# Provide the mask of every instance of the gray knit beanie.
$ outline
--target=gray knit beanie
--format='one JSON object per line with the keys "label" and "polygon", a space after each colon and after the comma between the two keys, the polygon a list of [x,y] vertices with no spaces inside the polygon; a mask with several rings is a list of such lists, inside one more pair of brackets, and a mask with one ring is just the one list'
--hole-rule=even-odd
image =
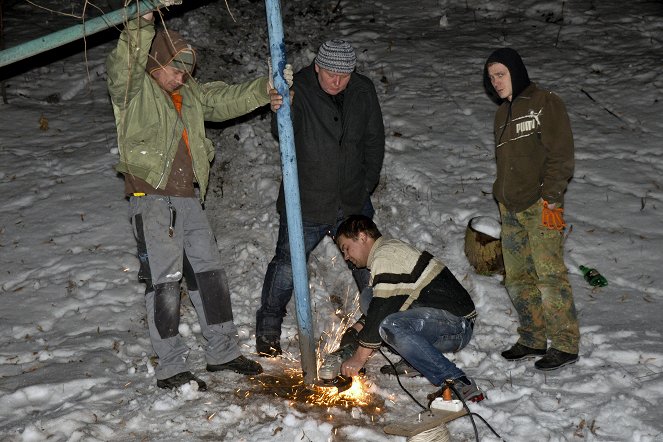
{"label": "gray knit beanie", "polygon": [[319,49],[316,57],[315,62],[319,67],[335,73],[350,73],[354,71],[356,64],[356,55],[354,50],[348,42],[338,39],[332,39],[322,44]]}

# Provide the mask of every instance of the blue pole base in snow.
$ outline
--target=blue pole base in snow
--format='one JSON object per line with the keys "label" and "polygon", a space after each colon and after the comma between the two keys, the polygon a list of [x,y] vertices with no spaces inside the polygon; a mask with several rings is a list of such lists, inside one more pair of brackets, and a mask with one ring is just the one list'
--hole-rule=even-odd
{"label": "blue pole base in snow", "polygon": [[295,296],[295,301],[302,369],[305,384],[313,384],[317,375],[317,368],[315,354],[315,342],[312,324],[312,318],[303,232],[296,155],[294,144],[294,133],[292,125],[288,85],[283,75],[283,70],[286,64],[284,35],[279,0],[266,0],[266,6],[273,77],[272,81],[276,89],[283,98],[283,104],[277,112],[277,116],[287,219]]}

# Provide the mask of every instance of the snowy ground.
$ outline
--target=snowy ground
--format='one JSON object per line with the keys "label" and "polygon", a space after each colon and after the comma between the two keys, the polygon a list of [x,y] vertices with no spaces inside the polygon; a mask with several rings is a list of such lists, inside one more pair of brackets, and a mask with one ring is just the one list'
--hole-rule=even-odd
{"label": "snowy ground", "polygon": [[[288,57],[298,69],[310,61],[322,40],[340,35],[354,43],[359,55],[358,70],[374,79],[383,109],[387,139],[387,153],[380,183],[375,195],[376,221],[384,233],[403,239],[442,258],[470,291],[480,312],[473,342],[453,358],[487,391],[488,399],[473,407],[508,441],[663,441],[663,328],[661,324],[663,235],[663,125],[661,121],[663,4],[651,1],[564,1],[506,0],[342,2],[293,0],[283,3]],[[192,347],[191,367],[209,383],[209,392],[159,390],[153,376],[153,356],[144,322],[143,286],[135,280],[138,266],[121,180],[112,168],[116,161],[114,120],[105,87],[105,57],[115,43],[115,31],[90,39],[85,54],[81,44],[0,69],[0,80],[5,80],[8,104],[0,104],[0,192],[4,200],[0,221],[0,439],[15,441],[177,440],[280,441],[403,441],[382,432],[385,422],[419,410],[393,379],[380,374],[381,355],[368,362],[369,406],[328,407],[305,404],[270,386],[274,378],[285,380],[299,367],[296,320],[287,316],[282,340],[288,357],[264,362],[267,374],[254,380],[232,373],[206,374],[199,345],[201,339],[193,310],[184,302],[182,331]],[[516,316],[499,277],[476,276],[463,254],[463,237],[468,220],[477,215],[498,216],[490,191],[494,173],[491,127],[495,106],[482,91],[482,66],[490,51],[503,45],[519,49],[534,81],[557,92],[567,103],[575,135],[577,168],[566,197],[567,232],[566,254],[581,324],[581,360],[555,373],[534,371],[532,362],[508,363],[498,353],[515,341]],[[209,134],[219,148],[206,205],[231,282],[235,317],[246,354],[253,352],[254,316],[266,266],[274,251],[278,220],[274,206],[280,175],[278,147],[269,134],[270,112],[263,111],[229,124],[209,126]],[[185,2],[187,11],[169,14],[169,25],[188,36],[200,52],[199,81],[221,78],[231,83],[266,73],[267,41],[263,2],[255,0],[230,1],[235,23],[219,1]],[[336,306],[351,310],[354,285],[331,241],[325,241],[314,253],[309,268],[317,336],[333,330],[339,323]],[[4,0],[5,47],[78,23],[76,19],[38,9],[23,0]],[[606,288],[589,288],[576,269],[581,264],[597,267],[610,281]],[[404,379],[403,385],[422,402],[434,388],[424,379]],[[465,418],[449,424],[455,440],[474,440],[471,422]],[[39,0],[35,3],[65,12],[80,9],[80,1]],[[497,440],[482,423],[477,422],[481,440]]]}

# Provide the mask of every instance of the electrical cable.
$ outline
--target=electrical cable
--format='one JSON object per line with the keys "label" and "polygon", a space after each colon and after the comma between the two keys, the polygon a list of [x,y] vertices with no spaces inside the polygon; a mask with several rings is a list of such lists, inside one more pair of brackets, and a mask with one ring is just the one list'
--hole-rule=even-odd
{"label": "electrical cable", "polygon": [[478,430],[476,424],[472,415],[474,414],[469,408],[466,402],[458,391],[455,387],[453,381],[445,381],[447,386],[455,393],[457,398],[461,401],[469,416],[474,430],[475,436],[476,441],[479,442]]}
{"label": "electrical cable", "polygon": [[[467,415],[470,419],[473,426],[476,441],[479,441],[478,429],[473,416],[478,416],[491,431],[493,434],[501,440],[504,440],[481,415],[470,410],[466,402],[451,381],[446,381],[447,386],[455,393],[457,398],[462,402],[464,408],[467,412]],[[393,369],[398,383],[402,390],[420,407],[425,411],[430,410],[430,406],[425,408],[402,384],[395,366],[389,358],[384,353],[381,348],[377,349],[380,353]]]}
{"label": "electrical cable", "polygon": [[428,408],[423,406],[403,385],[400,380],[400,378],[397,371],[395,366],[392,362],[384,353],[380,347],[378,350],[380,353],[394,370],[398,384],[407,395],[418,405],[425,411],[429,409]]}
{"label": "electrical cable", "polygon": [[498,434],[486,420],[480,415],[477,413],[471,412],[468,414],[476,416],[481,419],[486,426],[491,430],[493,434],[501,440],[505,440]]}
{"label": "electrical cable", "polygon": [[477,413],[471,411],[465,401],[456,389],[452,381],[447,381],[447,385],[455,392],[456,396],[460,399],[463,404],[464,408],[465,408],[474,428],[475,436],[476,440],[479,441],[478,430],[474,421],[473,416],[479,417],[492,432],[493,434],[501,440],[504,440],[490,425],[482,416]]}
{"label": "electrical cable", "polygon": [[447,425],[444,424],[422,432],[412,436],[408,437],[407,442],[452,442],[451,436]]}

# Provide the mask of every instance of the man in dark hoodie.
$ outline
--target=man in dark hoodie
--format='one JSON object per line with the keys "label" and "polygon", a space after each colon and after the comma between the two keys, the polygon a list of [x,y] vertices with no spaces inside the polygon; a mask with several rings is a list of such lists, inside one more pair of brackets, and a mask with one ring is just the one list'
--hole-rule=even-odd
{"label": "man in dark hoodie", "polygon": [[[344,40],[329,40],[321,45],[313,63],[295,74],[292,116],[297,160],[306,257],[327,236],[334,236],[336,227],[345,216],[361,213],[372,218],[373,212],[370,196],[378,183],[384,155],[384,129],[381,110],[373,83],[366,77],[355,72],[356,54],[351,45]],[[256,349],[260,356],[273,357],[281,354],[280,336],[287,305],[292,296],[293,280],[283,186],[281,185],[276,207],[281,217],[275,255],[268,266],[263,284],[261,305],[256,314]],[[364,268],[352,271],[361,291],[368,281],[368,273]],[[278,135],[275,117],[272,131]]]}
{"label": "man in dark hoodie", "polygon": [[564,194],[574,169],[574,143],[568,115],[564,103],[555,93],[540,89],[530,81],[526,68],[519,54],[514,49],[504,48],[495,51],[489,56],[484,68],[484,84],[487,91],[499,105],[494,122],[494,132],[496,147],[497,174],[492,193],[498,202],[502,223],[502,248],[506,273],[505,284],[519,317],[518,341],[501,355],[508,360],[518,360],[538,356],[544,356],[535,362],[535,367],[541,370],[553,370],[578,361],[579,330],[573,296],[563,258],[563,210]]}
{"label": "man in dark hoodie", "polygon": [[[222,121],[243,115],[270,102],[270,84],[266,77],[235,85],[218,82],[199,84],[191,76],[196,63],[195,52],[175,31],[155,30],[154,15],[150,12],[127,23],[115,48],[107,58],[108,86],[116,119],[120,157],[116,169],[124,175],[126,193],[130,201],[130,214],[138,247],[139,277],[146,285],[147,322],[152,345],[159,358],[156,374],[158,388],[176,388],[193,380],[202,391],[207,384],[190,372],[186,363],[189,350],[178,331],[180,315],[180,281],[185,276],[189,296],[197,313],[203,336],[206,340],[205,353],[208,371],[230,370],[251,376],[262,372],[261,365],[243,356],[238,348],[238,334],[234,324],[229,289],[215,239],[201,204],[207,189],[210,162],[216,153],[213,144],[205,135],[204,121]],[[271,98],[279,103],[281,98],[272,91]]]}

